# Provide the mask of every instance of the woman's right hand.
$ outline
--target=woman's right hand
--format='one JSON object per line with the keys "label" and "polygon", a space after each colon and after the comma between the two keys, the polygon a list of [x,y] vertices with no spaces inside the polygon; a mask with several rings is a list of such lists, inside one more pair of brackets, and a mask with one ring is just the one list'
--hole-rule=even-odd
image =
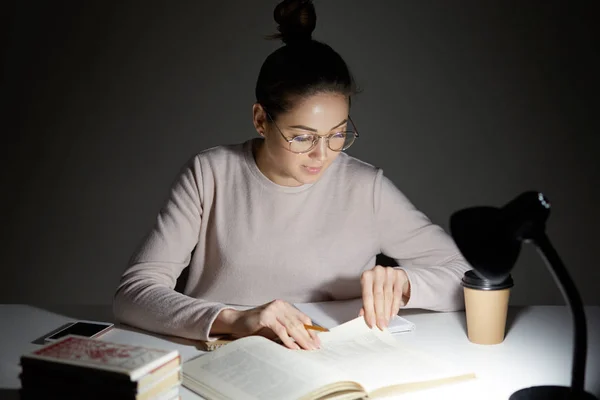
{"label": "woman's right hand", "polygon": [[260,335],[274,339],[278,337],[285,346],[291,349],[301,349],[313,350],[320,347],[320,342],[315,331],[306,329],[303,324],[312,325],[311,319],[289,303],[282,300],[275,300],[258,307],[246,310],[223,309],[216,318],[211,329],[211,335],[228,334],[238,337],[254,335]]}

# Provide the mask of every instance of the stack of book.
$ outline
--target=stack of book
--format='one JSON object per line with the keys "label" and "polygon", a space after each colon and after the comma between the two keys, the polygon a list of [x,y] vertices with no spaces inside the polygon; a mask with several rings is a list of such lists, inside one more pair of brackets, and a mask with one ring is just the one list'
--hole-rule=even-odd
{"label": "stack of book", "polygon": [[170,400],[179,399],[179,390],[182,381],[181,368],[181,358],[177,350],[163,350],[137,346],[119,344],[74,335],[70,335],[42,347],[30,353],[22,355],[20,361],[22,369],[20,376],[21,384],[20,396],[21,400],[38,399],[61,399]]}

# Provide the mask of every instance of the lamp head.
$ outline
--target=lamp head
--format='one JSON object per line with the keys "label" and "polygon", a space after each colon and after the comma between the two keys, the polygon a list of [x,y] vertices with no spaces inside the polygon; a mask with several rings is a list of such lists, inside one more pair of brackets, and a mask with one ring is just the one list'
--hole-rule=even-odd
{"label": "lamp head", "polygon": [[502,282],[508,277],[519,255],[522,241],[527,241],[533,239],[537,233],[545,231],[545,224],[550,212],[550,202],[543,194],[535,191],[528,191],[518,196],[501,208],[483,206],[467,208],[456,212],[450,218],[450,231],[460,251],[479,276],[495,283]]}

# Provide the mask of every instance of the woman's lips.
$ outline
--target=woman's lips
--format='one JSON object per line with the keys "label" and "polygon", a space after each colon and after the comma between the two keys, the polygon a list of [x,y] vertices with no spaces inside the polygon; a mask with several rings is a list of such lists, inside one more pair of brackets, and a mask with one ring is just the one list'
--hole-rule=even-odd
{"label": "woman's lips", "polygon": [[319,173],[322,169],[322,167],[317,167],[303,166],[304,169],[310,174],[314,175]]}

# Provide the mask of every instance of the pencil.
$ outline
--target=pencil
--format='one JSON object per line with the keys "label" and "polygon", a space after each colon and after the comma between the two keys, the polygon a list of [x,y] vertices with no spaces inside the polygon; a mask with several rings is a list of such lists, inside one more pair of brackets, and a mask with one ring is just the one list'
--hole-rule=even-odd
{"label": "pencil", "polygon": [[315,325],[310,325],[304,324],[304,327],[307,329],[314,330],[322,332],[329,332],[329,330],[325,328]]}

